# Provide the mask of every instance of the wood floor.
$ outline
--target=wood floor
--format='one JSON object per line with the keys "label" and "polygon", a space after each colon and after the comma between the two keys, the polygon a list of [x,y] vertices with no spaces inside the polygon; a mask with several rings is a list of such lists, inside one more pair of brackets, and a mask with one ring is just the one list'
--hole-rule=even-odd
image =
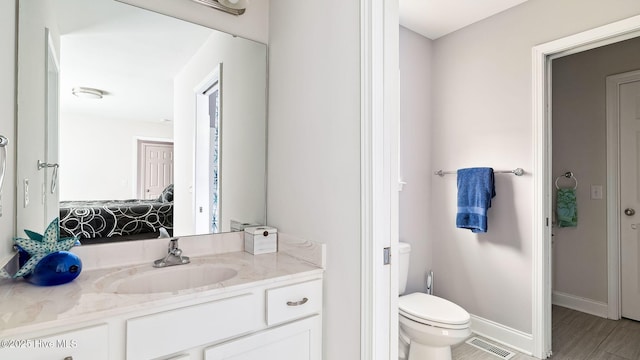
{"label": "wood floor", "polygon": [[[558,306],[553,306],[552,317],[552,338],[553,356],[549,359],[556,360],[640,360],[640,322],[624,319],[616,321],[602,318]],[[453,360],[495,360],[500,358],[464,343],[463,343],[453,347]],[[528,360],[536,358],[518,353],[512,360]]]}

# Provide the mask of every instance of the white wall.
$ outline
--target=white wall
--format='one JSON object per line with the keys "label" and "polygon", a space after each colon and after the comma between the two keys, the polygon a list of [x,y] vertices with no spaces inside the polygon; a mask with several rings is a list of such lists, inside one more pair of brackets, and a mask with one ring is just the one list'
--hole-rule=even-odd
{"label": "white wall", "polygon": [[[633,39],[554,60],[552,69],[553,139],[553,178],[571,170],[579,181],[577,190],[578,224],[576,228],[554,228],[553,269],[553,285],[555,291],[607,304],[608,288],[607,272],[606,205],[606,191],[602,200],[590,199],[590,185],[600,185],[606,189],[606,76],[640,69],[640,38]],[[574,182],[563,178],[558,182],[562,186],[573,186]]]}
{"label": "white wall", "polygon": [[[640,3],[633,0],[616,1],[615,5],[597,0],[537,0],[528,2],[434,41],[433,54],[433,135],[432,167],[448,170],[471,166],[491,166],[499,170],[521,167],[531,172],[533,160],[531,97],[531,50],[533,46],[622,19],[640,13]],[[527,333],[532,332],[532,243],[542,239],[532,239],[533,182],[530,175],[521,177],[500,174],[496,176],[497,196],[489,213],[489,233],[478,235],[455,227],[456,199],[456,179],[451,175],[432,181],[432,217],[430,223],[434,236],[433,251],[433,265],[437,280],[436,293],[461,305],[473,314]]]}
{"label": "white wall", "polygon": [[0,205],[2,209],[2,217],[0,217],[0,229],[3,233],[0,237],[0,263],[4,264],[7,257],[11,254],[12,239],[16,235],[15,224],[15,156],[16,141],[15,132],[15,75],[16,19],[16,0],[0,1],[0,46],[3,50],[0,59],[0,133],[10,139],[7,148],[7,169],[1,194]]}
{"label": "white wall", "polygon": [[194,217],[196,207],[209,199],[194,199],[191,190],[194,186],[196,97],[195,90],[222,62],[221,114],[220,187],[221,219],[222,231],[229,231],[229,219],[262,224],[265,218],[265,170],[266,126],[265,122],[266,104],[266,45],[215,32],[205,43],[174,79],[174,105],[175,167],[174,234],[194,234]]}
{"label": "white wall", "polygon": [[401,141],[400,146],[401,166],[401,177],[407,183],[400,195],[400,230],[400,241],[410,243],[412,248],[407,288],[406,292],[425,291],[426,272],[432,268],[432,245],[435,234],[429,234],[429,227],[425,225],[431,217],[430,208],[431,195],[430,193],[431,183],[434,179],[431,169],[431,95],[431,75],[432,41],[404,27],[400,27],[400,99],[401,103],[400,110]]}
{"label": "white wall", "polygon": [[269,57],[268,198],[267,209],[269,224],[288,234],[311,241],[327,244],[327,266],[325,274],[324,297],[323,342],[325,359],[360,359],[360,5],[358,1],[331,0],[320,2],[289,0],[271,1],[270,18]]}
{"label": "white wall", "polygon": [[173,140],[173,123],[167,123],[143,121],[103,119],[98,116],[90,118],[62,114],[59,127],[60,139],[59,147],[61,168],[59,173],[60,185],[60,200],[121,200],[138,198],[136,191],[137,167],[137,153],[136,142],[137,138]]}

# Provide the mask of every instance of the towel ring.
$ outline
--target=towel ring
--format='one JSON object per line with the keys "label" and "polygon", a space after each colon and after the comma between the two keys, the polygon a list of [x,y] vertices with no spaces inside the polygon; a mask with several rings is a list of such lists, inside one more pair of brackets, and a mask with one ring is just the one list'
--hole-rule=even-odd
{"label": "towel ring", "polygon": [[568,171],[562,175],[557,177],[555,181],[555,185],[556,189],[560,189],[559,184],[558,186],[558,181],[563,177],[570,179],[572,179],[575,183],[574,187],[573,188],[574,190],[577,189],[578,184],[578,180],[577,179],[572,172]]}

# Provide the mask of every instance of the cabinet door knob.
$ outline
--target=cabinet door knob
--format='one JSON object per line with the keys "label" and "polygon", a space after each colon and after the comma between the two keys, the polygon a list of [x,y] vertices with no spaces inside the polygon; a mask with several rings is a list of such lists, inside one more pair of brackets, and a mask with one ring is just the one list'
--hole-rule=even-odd
{"label": "cabinet door knob", "polygon": [[633,216],[635,214],[635,210],[631,208],[628,208],[624,210],[625,215],[629,216]]}
{"label": "cabinet door knob", "polygon": [[293,302],[292,301],[288,301],[287,304],[289,306],[297,306],[305,304],[309,299],[305,297],[302,300]]}

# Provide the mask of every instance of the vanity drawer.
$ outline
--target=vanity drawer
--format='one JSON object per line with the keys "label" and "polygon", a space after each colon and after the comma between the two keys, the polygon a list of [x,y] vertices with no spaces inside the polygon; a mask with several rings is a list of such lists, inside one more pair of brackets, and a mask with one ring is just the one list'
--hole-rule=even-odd
{"label": "vanity drawer", "polygon": [[3,339],[3,343],[0,349],[0,359],[43,360],[72,358],[75,360],[105,360],[109,359],[109,332],[106,324],[45,336],[19,340],[15,339]]}
{"label": "vanity drawer", "polygon": [[322,280],[318,279],[310,281],[286,286],[278,288],[268,289],[266,294],[267,302],[267,315],[266,319],[269,326],[314,314],[321,312],[322,304]]}
{"label": "vanity drawer", "polygon": [[167,355],[202,345],[215,342],[255,330],[264,326],[262,321],[263,301],[256,293],[249,293],[233,297],[202,304],[131,319],[126,321],[126,353],[129,360],[149,359]]}

